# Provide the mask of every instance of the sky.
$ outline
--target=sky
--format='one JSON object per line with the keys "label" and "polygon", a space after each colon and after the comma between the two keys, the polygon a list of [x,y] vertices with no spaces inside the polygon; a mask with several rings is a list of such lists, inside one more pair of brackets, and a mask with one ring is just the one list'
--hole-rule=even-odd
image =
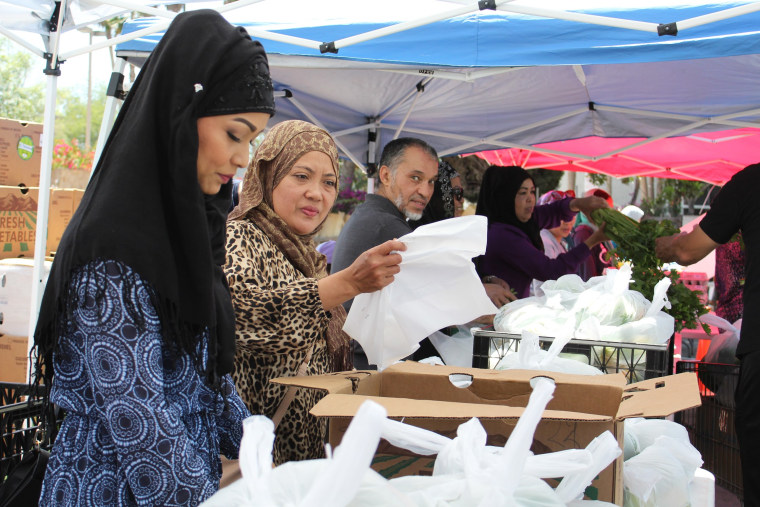
{"label": "sky", "polygon": [[[60,66],[61,72],[58,81],[58,88],[70,88],[81,90],[82,95],[86,93],[89,55],[80,55],[67,60]],[[105,49],[100,49],[88,54],[92,56],[92,72],[93,86],[97,83],[107,84],[110,77],[112,66],[109,51]],[[36,55],[32,55],[32,68],[27,78],[27,84],[44,83],[46,79],[44,72],[46,61]],[[72,32],[66,34],[66,41],[62,41],[62,50],[78,48],[89,43],[89,35],[82,33]],[[40,36],[32,34],[22,36],[36,43],[40,40]],[[13,43],[13,48],[19,51],[27,51],[22,47]],[[95,41],[103,38],[95,37]]]}

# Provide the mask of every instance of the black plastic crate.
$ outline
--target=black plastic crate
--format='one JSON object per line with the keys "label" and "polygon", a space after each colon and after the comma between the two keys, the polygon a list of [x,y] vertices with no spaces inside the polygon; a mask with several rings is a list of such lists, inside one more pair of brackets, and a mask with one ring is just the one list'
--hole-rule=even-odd
{"label": "black plastic crate", "polygon": [[714,474],[717,485],[735,494],[741,499],[743,494],[743,488],[739,447],[734,425],[735,417],[735,408],[733,394],[738,382],[739,367],[735,365],[708,363],[697,361],[678,361],[676,365],[676,373],[694,372],[698,374],[702,405],[676,413],[675,421],[687,428],[692,444],[701,452],[704,463],[702,467]]}
{"label": "black plastic crate", "polygon": [[[581,340],[572,339],[563,349],[563,354],[573,354],[585,358],[585,362],[606,373],[624,372],[629,383],[664,376],[671,371],[671,353],[669,345],[657,345]],[[473,334],[473,367],[492,369],[497,368],[500,361],[508,354],[518,351],[521,335],[506,333],[483,329],[474,329]],[[553,337],[539,337],[541,349],[548,349],[554,339]]]}
{"label": "black plastic crate", "polygon": [[[41,420],[43,408],[43,401],[37,397],[30,400],[31,386],[24,384],[0,382],[0,482],[2,482],[15,465],[19,463],[24,453],[32,449]],[[41,444],[42,448],[49,450],[51,447],[63,417],[63,411],[57,411],[57,423],[47,432]]]}

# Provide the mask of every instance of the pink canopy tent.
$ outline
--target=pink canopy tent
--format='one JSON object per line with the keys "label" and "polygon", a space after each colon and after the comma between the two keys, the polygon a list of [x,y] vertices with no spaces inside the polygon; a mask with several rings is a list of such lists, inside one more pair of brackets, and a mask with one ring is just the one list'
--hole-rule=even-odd
{"label": "pink canopy tent", "polygon": [[571,140],[542,143],[526,148],[513,148],[473,153],[494,165],[518,165],[528,169],[535,168],[598,173],[614,177],[644,176],[703,181],[711,184],[722,185],[734,174],[748,165],[760,162],[760,128],[740,128],[736,129],[702,133],[679,137],[659,138],[615,138],[587,137]]}

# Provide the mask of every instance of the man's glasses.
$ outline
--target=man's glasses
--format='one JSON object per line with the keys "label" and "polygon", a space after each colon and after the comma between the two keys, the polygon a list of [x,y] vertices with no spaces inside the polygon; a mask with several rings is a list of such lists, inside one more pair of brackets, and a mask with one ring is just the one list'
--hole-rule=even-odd
{"label": "man's glasses", "polygon": [[463,187],[456,186],[458,187],[452,187],[452,195],[455,200],[462,200],[464,196],[464,191]]}

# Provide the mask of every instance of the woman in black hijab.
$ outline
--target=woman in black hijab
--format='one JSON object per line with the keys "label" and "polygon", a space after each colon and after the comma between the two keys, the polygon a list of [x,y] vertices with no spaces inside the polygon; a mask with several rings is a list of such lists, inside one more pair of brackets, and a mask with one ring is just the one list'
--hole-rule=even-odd
{"label": "woman in black hijab", "polygon": [[221,267],[224,263],[224,225],[231,198],[231,178],[239,167],[247,167],[250,144],[274,113],[274,100],[266,55],[261,45],[213,11],[202,10],[179,14],[142,68],[122,108],[81,203],[61,241],[45,291],[35,334],[38,359],[37,377],[53,388],[49,399],[67,412],[48,463],[41,499],[44,505],[196,505],[218,490],[221,469],[219,453],[236,459],[246,411],[229,376],[234,355],[234,318],[228,289]]}
{"label": "woman in black hijab", "polygon": [[492,275],[506,281],[520,299],[529,296],[531,280],[535,279],[543,281],[557,278],[562,275],[575,272],[582,261],[590,255],[590,248],[607,238],[601,227],[583,243],[554,259],[546,257],[540,234],[540,229],[556,227],[563,221],[570,221],[578,211],[583,211],[588,217],[594,209],[610,206],[600,197],[567,198],[542,206],[536,206],[536,187],[528,171],[518,166],[490,166],[484,174],[475,213],[488,217],[488,232],[486,253],[477,260],[478,272],[487,282]]}

